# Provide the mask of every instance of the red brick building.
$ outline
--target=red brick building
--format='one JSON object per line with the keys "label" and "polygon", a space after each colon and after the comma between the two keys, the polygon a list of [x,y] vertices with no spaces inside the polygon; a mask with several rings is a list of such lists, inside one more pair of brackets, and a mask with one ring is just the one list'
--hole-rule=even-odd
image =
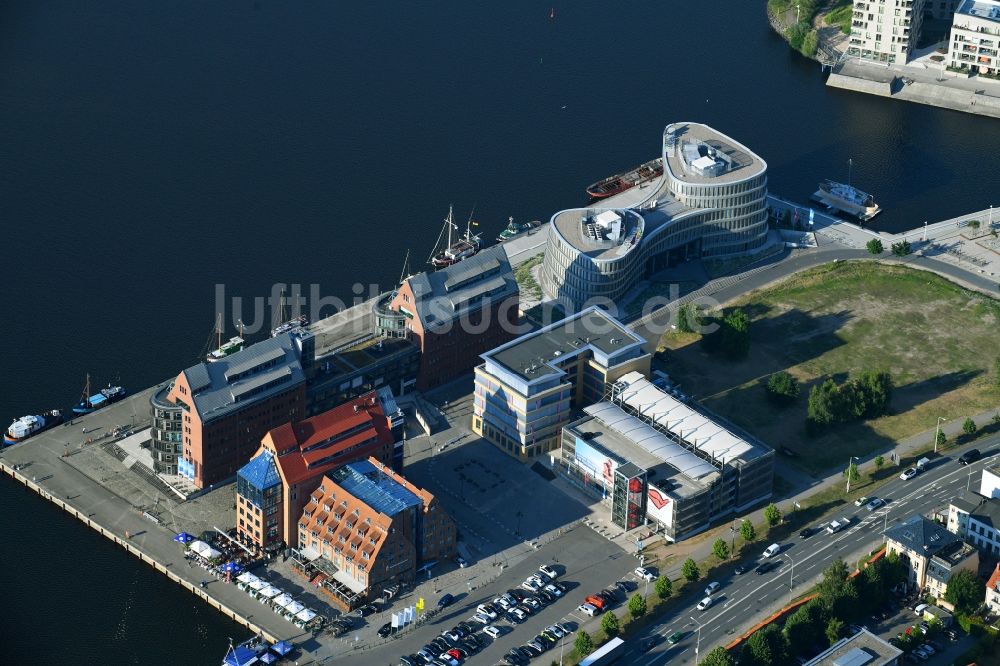
{"label": "red brick building", "polygon": [[393,430],[402,427],[402,417],[396,415],[394,402],[388,389],[371,392],[318,415],[295,423],[285,423],[269,431],[263,438],[251,461],[241,468],[237,476],[237,504],[236,527],[244,543],[265,547],[283,541],[290,547],[298,547],[297,521],[312,492],[318,487],[324,475],[337,467],[347,463],[370,458],[388,466],[392,464],[396,436]]}
{"label": "red brick building", "polygon": [[331,571],[336,585],[332,587],[334,600],[345,609],[353,608],[380,594],[382,590],[397,583],[413,581],[421,564],[450,559],[456,555],[456,526],[432,494],[415,486],[385,464],[371,458],[342,466],[325,476],[305,507],[298,522],[300,550],[309,560],[325,559],[322,571]]}
{"label": "red brick building", "polygon": [[177,463],[178,473],[192,480],[197,487],[203,488],[232,478],[258,447],[261,439],[272,428],[302,417],[305,413],[306,399],[305,379],[295,338],[287,333],[252,346],[212,363],[203,362],[180,373],[165,397],[166,403],[179,406],[182,411],[181,459]]}
{"label": "red brick building", "polygon": [[406,316],[406,336],[420,347],[421,356],[416,385],[418,389],[426,390],[472,370],[479,362],[479,355],[515,338],[518,334],[519,314],[519,289],[504,248],[496,246],[444,269],[407,278],[393,296],[387,307]]}

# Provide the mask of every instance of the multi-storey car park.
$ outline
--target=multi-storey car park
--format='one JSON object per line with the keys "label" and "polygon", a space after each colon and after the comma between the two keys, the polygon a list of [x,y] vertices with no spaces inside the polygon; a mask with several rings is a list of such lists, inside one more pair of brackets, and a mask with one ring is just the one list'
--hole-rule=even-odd
{"label": "multi-storey car park", "polygon": [[602,201],[600,206],[563,210],[554,215],[549,226],[549,241],[539,278],[545,297],[559,300],[568,308],[580,311],[589,300],[616,301],[640,280],[689,259],[732,255],[760,248],[767,240],[767,166],[764,160],[733,139],[705,125],[686,121],[665,127],[662,145],[663,175],[651,186],[636,188]]}

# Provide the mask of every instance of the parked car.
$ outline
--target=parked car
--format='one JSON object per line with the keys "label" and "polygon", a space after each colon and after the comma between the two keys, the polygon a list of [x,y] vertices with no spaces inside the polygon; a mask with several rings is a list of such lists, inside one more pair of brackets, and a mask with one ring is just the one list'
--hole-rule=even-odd
{"label": "parked car", "polygon": [[493,606],[489,604],[481,604],[477,607],[477,611],[487,616],[491,620],[497,620],[498,614]]}
{"label": "parked car", "polygon": [[884,500],[874,497],[869,502],[865,504],[865,508],[869,511],[873,511],[879,508],[885,504]]}
{"label": "parked car", "polygon": [[697,610],[704,611],[711,607],[713,603],[713,599],[710,597],[704,597],[697,605]]}
{"label": "parked car", "polygon": [[962,465],[967,465],[977,461],[981,458],[981,452],[977,449],[970,449],[964,453],[959,457],[958,462]]}
{"label": "parked car", "polygon": [[704,593],[706,597],[710,596],[721,587],[721,583],[717,582],[711,582],[705,589]]}
{"label": "parked car", "polygon": [[468,562],[462,557],[461,556],[457,556],[455,557],[455,561],[459,566],[460,568],[464,568],[468,566]]}
{"label": "parked car", "polygon": [[558,573],[551,567],[542,563],[538,568],[538,571],[546,575],[550,580],[558,577]]}
{"label": "parked car", "polygon": [[377,631],[378,636],[385,638],[389,636],[395,630],[390,623],[386,623],[380,627]]}
{"label": "parked car", "polygon": [[522,603],[533,611],[536,612],[540,610],[543,606],[539,599],[533,596],[526,598]]}
{"label": "parked car", "polygon": [[438,600],[437,604],[439,608],[444,608],[450,605],[454,602],[454,598],[452,594],[447,593]]}
{"label": "parked car", "polygon": [[634,581],[626,580],[620,580],[615,583],[615,587],[619,590],[624,594],[627,594],[638,587]]}
{"label": "parked car", "polygon": [[544,587],[543,589],[536,592],[535,597],[539,599],[545,605],[553,603],[556,600],[557,596]]}
{"label": "parked car", "polygon": [[912,479],[917,476],[917,470],[914,468],[908,468],[900,474],[899,478],[903,480],[908,480]]}
{"label": "parked car", "polygon": [[372,615],[378,611],[374,605],[369,604],[360,607],[354,610],[358,616],[363,618]]}
{"label": "parked car", "polygon": [[637,567],[634,571],[635,575],[644,580],[651,582],[655,581],[656,575],[650,570],[644,567]]}
{"label": "parked car", "polygon": [[542,589],[555,597],[560,597],[564,594],[559,588],[554,585],[550,583]]}
{"label": "parked car", "polygon": [[550,633],[559,639],[566,635],[566,634],[560,626],[554,624],[546,627],[545,631]]}
{"label": "parked car", "polygon": [[495,640],[502,634],[501,630],[495,626],[491,625],[487,625],[483,627],[482,632],[490,637]]}
{"label": "parked car", "polygon": [[599,609],[595,606],[589,603],[584,603],[577,607],[577,610],[591,617],[594,617],[600,613]]}

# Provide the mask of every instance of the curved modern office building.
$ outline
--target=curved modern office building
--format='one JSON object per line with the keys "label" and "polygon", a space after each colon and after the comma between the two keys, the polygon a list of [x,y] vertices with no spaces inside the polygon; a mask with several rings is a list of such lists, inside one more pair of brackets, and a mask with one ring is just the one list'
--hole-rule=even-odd
{"label": "curved modern office building", "polygon": [[668,125],[664,131],[662,149],[664,173],[658,180],[601,201],[599,206],[564,210],[552,216],[547,247],[540,276],[544,295],[578,311],[589,301],[600,298],[616,301],[641,280],[690,259],[732,255],[755,250],[767,241],[767,163],[743,145],[705,125],[687,122]]}

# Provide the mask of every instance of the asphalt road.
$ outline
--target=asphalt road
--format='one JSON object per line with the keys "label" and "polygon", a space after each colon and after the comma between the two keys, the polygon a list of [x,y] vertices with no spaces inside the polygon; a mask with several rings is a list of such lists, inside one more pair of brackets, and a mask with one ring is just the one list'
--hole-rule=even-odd
{"label": "asphalt road", "polygon": [[[861,259],[875,259],[867,250],[849,249],[826,240],[827,244],[817,248],[780,258],[743,273],[718,280],[714,289],[709,289],[706,295],[720,304],[732,299],[803,270],[838,260]],[[996,293],[998,289],[997,281],[992,277],[981,274],[976,270],[967,269],[952,263],[924,256],[912,255],[897,259],[885,251],[878,259],[930,270],[988,292]],[[645,319],[629,325],[654,345],[673,322],[673,317],[667,307]]]}
{"label": "asphalt road", "polygon": [[[984,459],[967,467],[957,464],[957,458],[966,447],[936,459],[928,470],[911,481],[903,481],[896,476],[876,492],[888,505],[871,513],[850,503],[835,513],[853,518],[848,530],[832,535],[822,532],[807,539],[795,538],[782,543],[782,552],[772,559],[780,562],[779,567],[765,575],[746,574],[721,578],[722,588],[714,594],[714,605],[702,613],[694,608],[701,595],[684,603],[674,602],[669,613],[640,638],[645,638],[655,634],[664,638],[677,631],[686,632],[685,638],[673,647],[663,642],[646,655],[638,651],[636,639],[623,662],[646,666],[654,666],[664,663],[694,662],[700,624],[701,655],[718,645],[725,645],[756,622],[810,588],[830,563],[840,558],[850,565],[865,553],[882,543],[884,529],[916,513],[924,514],[944,505],[961,489],[978,487],[983,467],[1000,459],[1000,436],[992,436],[974,445],[984,453]],[[769,544],[761,543],[759,547],[761,552]]]}

